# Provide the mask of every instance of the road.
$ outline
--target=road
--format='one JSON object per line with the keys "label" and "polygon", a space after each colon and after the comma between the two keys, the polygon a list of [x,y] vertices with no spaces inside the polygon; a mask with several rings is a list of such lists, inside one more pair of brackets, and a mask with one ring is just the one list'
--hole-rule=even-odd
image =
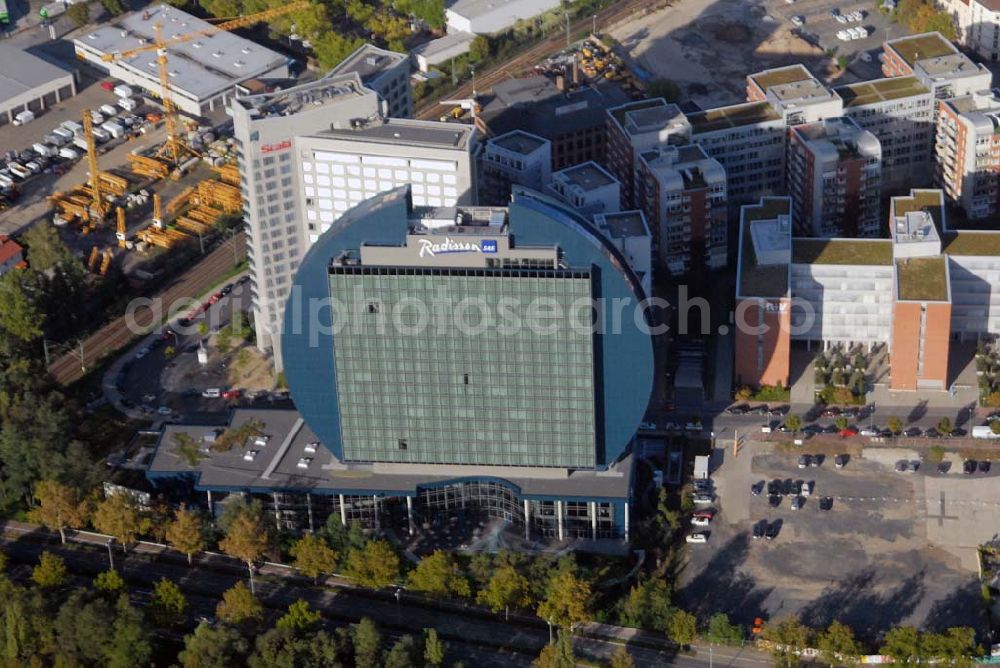
{"label": "road", "polygon": [[[548,57],[566,48],[566,34],[564,30],[560,30],[520,53],[487,71],[475,74],[476,91],[490,90],[496,84],[532,67]],[[577,35],[584,31],[589,32],[593,26],[605,27],[626,19],[632,14],[650,6],[651,2],[640,0],[623,0],[598,12],[595,17],[585,17],[570,23],[570,35]],[[416,108],[415,117],[421,120],[437,120],[442,114],[440,102],[437,98]],[[471,81],[444,95],[449,99],[463,99],[472,97],[473,86]]]}
{"label": "road", "polygon": [[[390,634],[417,633],[424,628],[435,627],[457,659],[474,660],[477,666],[528,666],[548,640],[547,627],[538,619],[514,616],[508,623],[477,608],[456,605],[449,608],[425,603],[405,593],[397,602],[386,592],[375,592],[340,586],[335,588],[312,586],[287,567],[267,563],[256,580],[256,593],[267,608],[282,610],[302,598],[332,621],[353,623],[367,616]],[[193,566],[188,567],[182,556],[150,543],[140,543],[124,555],[117,546],[113,550],[115,565],[131,586],[147,589],[164,576],[177,583],[187,596],[198,598],[197,611],[211,612],[211,602],[220,600],[223,592],[247,577],[244,569],[233,560],[218,554],[196,559]],[[674,665],[689,668],[722,665],[743,668],[755,668],[772,663],[767,655],[747,648],[697,648],[690,654],[680,654],[653,634],[640,634],[632,629],[591,624],[582,626],[581,632],[599,637],[574,637],[576,654],[591,661],[606,661],[621,641],[641,635],[646,639],[629,642],[629,650],[638,666]],[[107,536],[88,532],[77,532],[71,536],[72,546],[61,546],[57,536],[30,524],[10,521],[3,526],[3,550],[12,560],[34,565],[43,549],[61,555],[74,573],[91,576],[108,569]],[[606,638],[614,634],[616,642]]]}
{"label": "road", "polygon": [[169,282],[166,288],[153,297],[150,306],[137,308],[132,318],[127,314],[106,325],[86,339],[72,351],[53,361],[47,370],[59,384],[68,385],[82,377],[89,368],[107,354],[117,351],[165,317],[171,307],[187,300],[199,297],[216,284],[238,263],[246,257],[246,234],[241,232],[223,243],[185,273]]}

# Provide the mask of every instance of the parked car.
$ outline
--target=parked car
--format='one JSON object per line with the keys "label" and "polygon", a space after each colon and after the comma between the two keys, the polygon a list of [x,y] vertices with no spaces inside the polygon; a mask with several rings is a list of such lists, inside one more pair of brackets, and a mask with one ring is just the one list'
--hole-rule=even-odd
{"label": "parked car", "polygon": [[819,502],[819,506],[820,510],[824,511],[828,511],[832,509],[833,505],[833,498],[829,496],[826,496],[821,498]]}
{"label": "parked car", "polygon": [[791,19],[791,23],[796,26],[799,27],[803,26],[805,22],[804,16],[793,16]]}
{"label": "parked car", "polygon": [[700,517],[694,517],[694,515],[691,519],[691,524],[694,526],[705,527],[709,526],[710,522],[710,518]]}
{"label": "parked car", "polygon": [[714,511],[711,509],[703,509],[692,512],[692,517],[705,518],[709,520],[713,519],[714,515]]}
{"label": "parked car", "polygon": [[860,432],[860,435],[866,437],[875,437],[880,435],[880,430],[876,427],[871,426],[863,428]]}
{"label": "parked car", "polygon": [[173,411],[167,406],[161,406],[157,409],[157,413],[162,416],[171,415]]}
{"label": "parked car", "polygon": [[856,428],[848,427],[840,430],[839,435],[843,438],[857,436],[859,432]]}
{"label": "parked car", "polygon": [[752,496],[759,496],[763,492],[765,485],[765,481],[760,481],[753,484],[751,488],[751,492]]}
{"label": "parked car", "polygon": [[811,457],[810,466],[812,468],[816,468],[820,467],[825,458],[825,455],[820,454],[816,454]]}
{"label": "parked car", "polygon": [[752,532],[752,539],[759,539],[764,538],[767,528],[768,524],[767,520],[761,520],[754,524]]}
{"label": "parked car", "polygon": [[803,454],[798,459],[797,467],[801,470],[810,466],[812,458],[811,455]]}
{"label": "parked car", "polygon": [[796,510],[800,509],[804,502],[803,497],[797,495],[793,497],[791,503],[791,509]]}
{"label": "parked car", "polygon": [[972,459],[966,459],[963,464],[963,469],[964,473],[970,475],[975,473],[977,469],[977,461]]}
{"label": "parked car", "polygon": [[710,504],[714,501],[714,496],[710,493],[701,492],[693,494],[693,502],[698,505],[703,505]]}
{"label": "parked car", "polygon": [[950,432],[950,436],[955,437],[965,437],[968,433],[965,429],[959,428],[955,428]]}
{"label": "parked car", "polygon": [[207,398],[218,398],[221,396],[222,392],[220,388],[206,388],[202,393],[202,397]]}
{"label": "parked car", "polygon": [[913,473],[917,472],[920,466],[920,462],[917,460],[909,460],[906,464],[906,472]]}
{"label": "parked car", "polygon": [[696,533],[686,535],[686,543],[702,544],[707,543],[707,534],[700,532]]}
{"label": "parked car", "polygon": [[769,495],[769,504],[771,508],[777,508],[780,504],[781,500],[781,496],[777,495]]}
{"label": "parked car", "polygon": [[904,434],[908,437],[919,437],[923,435],[923,431],[918,427],[914,426],[909,428],[905,430]]}
{"label": "parked car", "polygon": [[839,454],[835,456],[835,468],[840,469],[844,468],[849,460],[849,456],[845,454]]}
{"label": "parked car", "polygon": [[743,415],[747,414],[751,410],[747,404],[738,404],[730,407],[726,409],[729,414],[734,415]]}
{"label": "parked car", "polygon": [[232,390],[227,390],[222,393],[222,398],[227,399],[238,399],[241,395],[242,391],[239,389],[230,389]]}
{"label": "parked car", "polygon": [[801,495],[805,497],[810,497],[814,489],[815,483],[814,481],[805,481],[801,488]]}
{"label": "parked car", "polygon": [[980,460],[978,463],[978,468],[979,472],[984,473],[988,473],[991,469],[991,460]]}
{"label": "parked car", "polygon": [[775,539],[778,535],[780,531],[782,525],[782,521],[780,519],[773,522],[769,523],[765,532],[765,540],[771,540]]}

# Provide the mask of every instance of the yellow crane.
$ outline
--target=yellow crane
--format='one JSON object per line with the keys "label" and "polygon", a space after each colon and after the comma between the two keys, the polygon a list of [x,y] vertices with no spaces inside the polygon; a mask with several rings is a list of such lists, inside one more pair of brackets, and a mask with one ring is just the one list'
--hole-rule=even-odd
{"label": "yellow crane", "polygon": [[209,36],[220,32],[233,30],[269,20],[290,13],[308,8],[311,3],[303,0],[229,20],[206,29],[178,35],[166,40],[162,36],[162,23],[158,22],[154,25],[155,39],[153,43],[127,50],[103,55],[102,60],[106,62],[129,58],[143,52],[156,51],[161,100],[163,105],[167,138],[160,152],[175,166],[179,165],[184,155],[195,153],[180,135],[178,113],[170,92],[170,78],[167,52],[168,48],[202,36]]}
{"label": "yellow crane", "polygon": [[87,155],[89,171],[89,183],[93,197],[92,210],[97,220],[103,220],[108,210],[107,204],[103,198],[101,178],[97,156],[95,139],[93,133],[93,124],[92,115],[90,109],[83,109],[83,122],[84,132],[87,148]]}

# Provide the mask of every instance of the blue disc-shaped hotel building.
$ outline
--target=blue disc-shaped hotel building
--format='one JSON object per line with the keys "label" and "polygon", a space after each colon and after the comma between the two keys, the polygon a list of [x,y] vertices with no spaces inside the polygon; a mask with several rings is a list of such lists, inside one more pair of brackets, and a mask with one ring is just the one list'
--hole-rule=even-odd
{"label": "blue disc-shaped hotel building", "polygon": [[[508,207],[413,208],[407,187],[368,200],[342,215],[315,242],[299,266],[286,307],[282,347],[284,371],[295,410],[236,409],[225,427],[170,425],[165,430],[147,475],[157,486],[184,482],[201,492],[266,494],[288,526],[316,525],[331,514],[374,527],[392,525],[412,533],[449,515],[478,513],[522,527],[526,538],[627,538],[632,497],[633,444],[652,392],[654,361],[641,281],[613,240],[587,220],[556,201],[529,191],[517,192]],[[199,443],[201,459],[180,453],[178,443]],[[222,440],[227,446],[224,452],[212,446]]]}

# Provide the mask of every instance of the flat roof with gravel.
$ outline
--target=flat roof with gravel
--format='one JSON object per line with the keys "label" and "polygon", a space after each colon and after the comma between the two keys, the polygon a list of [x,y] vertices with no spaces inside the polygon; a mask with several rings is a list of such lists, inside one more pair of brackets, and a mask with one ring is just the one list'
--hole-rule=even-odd
{"label": "flat roof with gravel", "polygon": [[916,77],[899,77],[897,78],[889,78],[835,87],[834,91],[843,99],[845,107],[857,107],[880,103],[906,97],[929,94],[929,90],[921,84]]}
{"label": "flat roof with gravel", "polygon": [[892,242],[888,240],[822,239],[794,238],[792,244],[792,262],[798,264],[863,265],[891,265],[893,260]]}

